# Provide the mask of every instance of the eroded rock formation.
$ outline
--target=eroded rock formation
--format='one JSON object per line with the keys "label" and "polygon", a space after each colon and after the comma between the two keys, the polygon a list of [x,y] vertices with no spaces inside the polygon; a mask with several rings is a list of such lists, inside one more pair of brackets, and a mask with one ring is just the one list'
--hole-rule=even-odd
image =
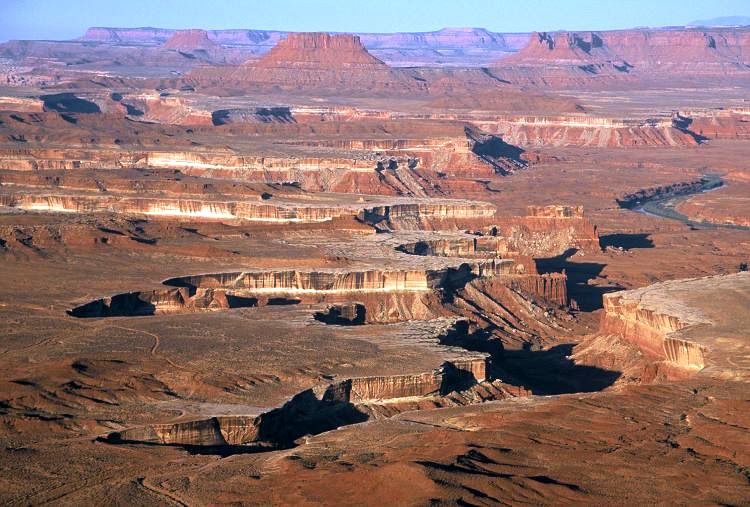
{"label": "eroded rock formation", "polygon": [[615,335],[634,345],[645,355],[694,372],[706,369],[706,374],[723,377],[745,376],[744,366],[747,362],[747,336],[744,330],[728,331],[723,324],[729,318],[720,311],[721,305],[740,306],[746,305],[750,283],[750,273],[742,272],[736,274],[663,282],[639,289],[612,293],[604,295],[604,313],[599,331],[600,335]]}
{"label": "eroded rock formation", "polygon": [[168,49],[191,52],[198,50],[206,51],[215,49],[220,46],[210,39],[209,40],[208,34],[205,30],[195,29],[189,30],[180,30],[174,33],[169,39],[165,41],[162,47]]}
{"label": "eroded rock formation", "polygon": [[357,36],[345,34],[309,33],[292,33],[259,60],[251,60],[228,73],[210,68],[196,70],[190,77],[200,83],[250,89],[274,86],[289,90],[316,90],[320,92],[345,91],[349,93],[368,93],[393,89],[398,92],[418,90],[420,86],[418,82],[399,72],[392,70],[382,62],[368,53]]}
{"label": "eroded rock formation", "polygon": [[499,74],[514,82],[557,87],[599,87],[638,83],[673,82],[690,82],[696,79],[724,79],[729,75],[747,74],[747,48],[750,43],[750,32],[745,28],[704,29],[687,28],[683,29],[647,29],[600,32],[545,32],[532,34],[529,43],[517,53],[499,61]]}
{"label": "eroded rock formation", "polygon": [[691,129],[693,125],[669,116],[658,118],[636,119],[600,118],[580,114],[576,115],[549,117],[509,116],[492,123],[481,121],[477,122],[484,130],[501,135],[508,142],[521,146],[530,147],[553,146],[557,147],[572,146],[585,146],[615,148],[623,147],[666,146],[695,146],[701,143],[702,137]]}

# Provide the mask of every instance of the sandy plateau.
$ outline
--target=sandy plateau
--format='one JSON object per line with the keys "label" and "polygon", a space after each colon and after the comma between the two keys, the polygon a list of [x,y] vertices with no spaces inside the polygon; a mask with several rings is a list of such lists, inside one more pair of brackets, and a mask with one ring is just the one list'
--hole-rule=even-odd
{"label": "sandy plateau", "polygon": [[0,504],[197,504],[474,505],[507,504],[748,504],[750,500],[750,119],[750,28],[500,34],[481,29],[449,29],[419,34],[335,34],[242,30],[92,28],[75,41],[11,41],[0,46]]}

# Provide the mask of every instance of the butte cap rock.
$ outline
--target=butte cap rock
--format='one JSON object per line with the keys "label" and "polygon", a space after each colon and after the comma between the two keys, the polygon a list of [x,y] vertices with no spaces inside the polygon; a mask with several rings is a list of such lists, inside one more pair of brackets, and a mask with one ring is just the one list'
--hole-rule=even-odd
{"label": "butte cap rock", "polygon": [[400,90],[418,90],[421,86],[419,82],[399,71],[392,69],[380,60],[368,53],[357,36],[348,34],[306,33],[293,33],[280,42],[259,60],[249,61],[241,65],[229,75],[226,81],[232,83],[240,83],[246,86],[266,87],[271,86],[287,90],[314,90],[318,92],[335,93],[339,91],[372,93]]}
{"label": "butte cap rock", "polygon": [[220,46],[211,40],[210,40],[206,31],[198,29],[191,29],[187,30],[181,30],[174,33],[162,46],[165,49],[170,49],[182,51],[192,51],[201,49],[205,50],[216,49]]}

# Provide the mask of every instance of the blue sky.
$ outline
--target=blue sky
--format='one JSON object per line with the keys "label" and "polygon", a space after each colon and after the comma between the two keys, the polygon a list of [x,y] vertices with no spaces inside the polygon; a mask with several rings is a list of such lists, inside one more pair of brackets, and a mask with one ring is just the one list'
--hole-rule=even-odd
{"label": "blue sky", "polygon": [[12,39],[67,39],[80,36],[88,26],[110,26],[127,27],[148,26],[172,28],[249,28],[300,31],[341,31],[364,32],[428,31],[447,26],[474,26],[503,32],[564,29],[573,30],[598,30],[639,26],[679,25],[695,20],[731,15],[750,15],[750,0],[444,0],[132,0],[0,0],[0,41]]}

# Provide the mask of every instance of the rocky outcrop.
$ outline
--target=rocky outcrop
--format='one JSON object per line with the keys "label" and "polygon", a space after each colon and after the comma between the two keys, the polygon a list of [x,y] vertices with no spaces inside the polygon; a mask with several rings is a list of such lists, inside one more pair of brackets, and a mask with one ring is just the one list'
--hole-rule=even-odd
{"label": "rocky outcrop", "polygon": [[481,236],[476,238],[454,239],[426,240],[400,245],[397,250],[414,255],[429,255],[449,257],[480,258],[502,258],[507,256],[510,252],[507,239],[502,237]]}
{"label": "rocky outcrop", "polygon": [[563,273],[546,273],[544,274],[521,274],[499,277],[499,280],[506,284],[510,288],[529,294],[542,299],[552,304],[561,307],[568,306],[567,288],[566,284],[567,280],[567,276]]}
{"label": "rocky outcrop", "polygon": [[577,115],[567,116],[504,116],[493,122],[480,121],[476,123],[486,131],[500,135],[505,141],[524,147],[563,146],[585,146],[615,148],[654,146],[695,146],[701,143],[702,138],[692,130],[692,125],[688,126],[677,118],[670,117],[641,119],[623,119]]}
{"label": "rocky outcrop", "polygon": [[438,65],[475,66],[485,65],[517,50],[525,44],[529,35],[525,33],[497,33],[481,28],[446,28],[432,32],[412,33],[370,33],[359,34],[368,50],[391,65],[397,64],[401,66]]}
{"label": "rocky outcrop", "polygon": [[325,311],[315,312],[314,317],[315,319],[328,324],[343,325],[357,325],[364,324],[367,313],[367,309],[365,305],[360,303],[343,303],[329,306]]}
{"label": "rocky outcrop", "polygon": [[526,394],[510,386],[506,389],[501,383],[485,381],[485,356],[448,361],[437,370],[420,374],[373,377],[357,377],[300,392],[282,406],[255,416],[226,416],[169,424],[157,424],[111,433],[104,440],[111,443],[144,443],[193,447],[247,446],[258,450],[291,447],[300,436],[320,433],[345,425],[359,423],[371,418],[387,417],[402,410],[399,405],[411,410],[428,407],[459,405]]}
{"label": "rocky outcrop", "polygon": [[482,228],[479,232],[492,236],[502,236],[507,242],[509,250],[524,256],[547,257],[560,255],[570,248],[592,251],[600,251],[598,228],[587,219],[582,206],[549,205],[547,206],[528,206],[526,216],[498,216],[493,219],[495,226]]}
{"label": "rocky outcrop", "polygon": [[363,222],[392,229],[447,228],[494,216],[494,207],[486,203],[459,200],[437,199],[393,199],[393,204],[381,204],[377,201],[343,203],[339,206],[292,200],[264,204],[262,197],[256,197],[257,201],[222,201],[196,197],[183,198],[121,196],[114,193],[68,193],[33,191],[21,192],[6,191],[0,194],[0,205],[31,211],[73,213],[111,213],[196,219],[201,220],[238,220],[274,223],[303,223],[326,222],[339,217],[359,215]]}
{"label": "rocky outcrop", "polygon": [[677,182],[672,184],[642,189],[636,192],[627,194],[617,200],[618,204],[623,208],[632,209],[640,206],[649,201],[665,199],[693,194],[719,187],[723,185],[722,179],[715,176],[705,176],[698,179],[689,181]]}
{"label": "rocky outcrop", "polygon": [[196,288],[215,288],[240,289],[254,293],[272,292],[279,293],[310,292],[388,291],[423,291],[438,286],[447,275],[441,272],[409,271],[299,271],[292,270],[288,271],[255,271],[209,274],[169,279],[163,282],[167,285]]}
{"label": "rocky outcrop", "polygon": [[345,34],[309,33],[292,33],[259,60],[251,60],[231,71],[210,68],[200,69],[191,73],[190,78],[204,86],[240,87],[245,90],[262,89],[273,87],[289,91],[300,90],[314,90],[318,93],[364,93],[383,92],[390,90],[400,91],[417,90],[421,87],[419,82],[389,67],[366,51],[358,36]]}
{"label": "rocky outcrop", "polygon": [[398,204],[372,207],[362,211],[359,217],[364,221],[380,228],[395,230],[428,230],[432,228],[431,222],[435,220],[459,223],[465,220],[488,219],[493,217],[495,213],[495,207],[487,203],[467,201],[461,203],[430,204],[424,203],[416,204]]}
{"label": "rocky outcrop", "polygon": [[463,347],[496,354],[501,350],[529,348],[538,348],[552,343],[552,337],[562,332],[558,310],[560,306],[566,304],[566,278],[564,274],[557,273],[546,275],[507,275],[474,279],[454,292],[448,305],[455,314],[469,321],[468,338],[464,337],[459,340]]}
{"label": "rocky outcrop", "polygon": [[195,107],[184,99],[176,96],[163,96],[154,92],[153,94],[130,95],[122,101],[130,118],[141,121],[155,122],[172,125],[199,125],[208,126],[213,125],[213,117],[211,112]]}
{"label": "rocky outcrop", "polygon": [[197,50],[206,51],[210,51],[219,48],[219,45],[209,39],[208,34],[205,30],[197,29],[191,29],[189,30],[180,30],[175,32],[162,46],[164,49],[168,49],[181,51],[192,52]]}
{"label": "rocky outcrop", "polygon": [[748,346],[748,319],[747,306],[750,299],[750,272],[741,272],[733,274],[662,282],[638,289],[604,294],[604,314],[593,344],[586,353],[595,356],[600,353],[606,356],[608,342],[615,348],[619,339],[642,353],[641,370],[646,362],[646,375],[653,376],[653,370],[667,370],[660,375],[667,380],[696,374],[726,381],[747,379],[750,365],[750,350]]}
{"label": "rocky outcrop", "polygon": [[171,29],[153,28],[125,28],[103,27],[91,27],[86,30],[81,40],[103,42],[126,42],[149,43],[154,43],[167,41],[176,31]]}
{"label": "rocky outcrop", "polygon": [[680,111],[677,115],[691,132],[708,139],[742,139],[750,136],[750,109],[744,108],[725,108],[727,109]]}
{"label": "rocky outcrop", "polygon": [[748,51],[750,44],[750,31],[746,28],[704,29],[686,28],[682,29],[641,29],[598,32],[546,32],[533,34],[527,46],[515,54],[498,62],[500,68],[497,72],[512,82],[557,87],[581,87],[632,86],[636,83],[687,83],[702,79],[724,79],[730,76],[747,75]]}
{"label": "rocky outcrop", "polygon": [[176,288],[124,293],[90,302],[72,309],[68,313],[75,317],[103,317],[132,316],[217,310],[226,309],[231,307],[223,290],[218,290],[202,288],[197,290],[192,294],[185,288]]}
{"label": "rocky outcrop", "polygon": [[12,111],[30,113],[42,112],[44,109],[44,102],[40,99],[28,97],[22,97],[2,96],[0,99],[0,110]]}
{"label": "rocky outcrop", "polygon": [[[175,170],[190,176],[269,183],[295,183],[305,190],[314,191],[422,196],[449,193],[453,185],[465,182],[477,185],[476,178],[492,178],[497,173],[508,173],[526,165],[500,151],[476,153],[479,144],[467,136],[463,128],[453,125],[416,122],[415,129],[425,128],[427,135],[380,138],[369,135],[356,135],[341,139],[306,139],[298,134],[296,113],[287,108],[257,108],[241,113],[224,110],[210,112],[199,108],[185,98],[152,94],[132,94],[122,99],[119,105],[125,104],[129,111],[128,118],[174,125],[202,126],[229,123],[240,114],[248,118],[244,125],[269,123],[284,124],[290,131],[285,140],[274,143],[283,150],[249,150],[247,154],[228,149],[144,149],[140,146],[125,150],[118,147],[53,148],[21,147],[0,150],[0,169],[16,171],[56,170],[75,171],[79,170],[140,168]],[[31,131],[27,134],[14,131],[11,136],[36,136]],[[433,138],[428,134],[435,129],[439,130]]]}
{"label": "rocky outcrop", "polygon": [[662,358],[683,367],[699,369],[705,367],[704,348],[700,344],[679,338],[676,332],[685,328],[708,322],[700,313],[667,301],[663,302],[663,307],[655,305],[652,297],[643,298],[647,291],[642,290],[605,294],[603,301],[605,311],[600,329],[601,333],[618,334],[637,346],[645,353]]}

